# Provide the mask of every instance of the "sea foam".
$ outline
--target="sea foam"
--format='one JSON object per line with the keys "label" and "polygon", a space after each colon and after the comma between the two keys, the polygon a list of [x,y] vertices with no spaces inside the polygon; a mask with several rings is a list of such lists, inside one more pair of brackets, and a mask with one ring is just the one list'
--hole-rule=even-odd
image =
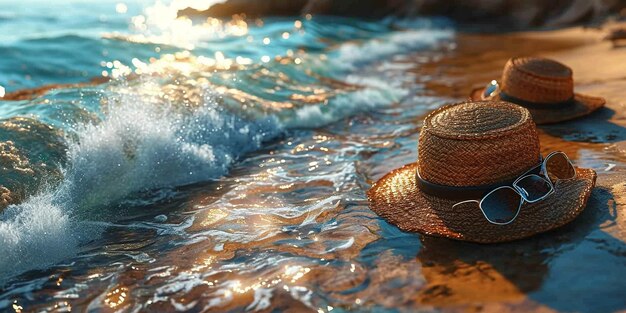
{"label": "sea foam", "polygon": [[360,66],[399,54],[431,47],[444,40],[453,38],[453,30],[439,29],[424,29],[422,30],[408,30],[392,34],[383,38],[373,39],[364,43],[347,43],[341,46],[338,50],[337,57],[330,60],[334,68],[339,68],[345,70],[354,70]]}
{"label": "sea foam", "polygon": [[347,43],[332,52],[328,62],[316,65],[319,71],[361,87],[356,90],[339,93],[325,104],[309,105],[271,116],[254,119],[240,117],[237,113],[222,109],[211,90],[206,90],[200,106],[190,111],[181,110],[175,106],[155,103],[129,90],[114,90],[102,122],[80,125],[74,137],[68,137],[68,161],[63,182],[58,186],[46,190],[20,204],[8,207],[0,216],[0,285],[15,275],[30,269],[44,268],[76,254],[81,243],[96,238],[98,231],[91,228],[89,211],[101,208],[120,200],[132,193],[163,187],[177,186],[219,178],[227,173],[231,164],[247,153],[258,149],[266,142],[284,134],[285,130],[304,127],[318,127],[361,112],[390,104],[406,96],[409,92],[394,83],[350,74],[366,64],[412,50],[429,47],[452,35],[450,31],[424,30],[403,32],[361,43]]}
{"label": "sea foam", "polygon": [[274,138],[282,133],[282,126],[272,117],[255,120],[245,120],[219,108],[209,95],[205,100],[204,105],[189,114],[142,101],[132,96],[119,98],[120,104],[115,106],[101,123],[83,125],[77,132],[77,139],[69,147],[68,165],[62,185],[30,198],[21,204],[9,206],[0,217],[0,283],[8,277],[28,269],[45,267],[74,254],[79,243],[91,239],[94,231],[85,232],[83,222],[90,219],[90,211],[122,199],[130,193],[168,186],[177,186],[218,178],[226,173],[231,163],[247,152],[258,149],[264,141]]}

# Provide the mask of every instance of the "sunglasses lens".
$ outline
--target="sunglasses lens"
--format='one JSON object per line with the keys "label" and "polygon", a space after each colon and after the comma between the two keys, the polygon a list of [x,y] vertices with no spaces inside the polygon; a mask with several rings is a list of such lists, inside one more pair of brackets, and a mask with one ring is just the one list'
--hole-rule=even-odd
{"label": "sunglasses lens", "polygon": [[552,191],[552,187],[549,182],[545,179],[537,175],[529,175],[520,179],[515,185],[523,190],[522,194],[526,201],[530,202],[534,202],[539,200],[547,195]]}
{"label": "sunglasses lens", "polygon": [[499,86],[497,82],[498,81],[492,80],[485,88],[484,90],[483,97],[485,99],[489,98],[493,96],[497,93]]}
{"label": "sunglasses lens", "polygon": [[560,152],[551,155],[545,162],[547,175],[554,182],[557,180],[563,180],[575,178],[576,172],[574,168],[565,154]]}
{"label": "sunglasses lens", "polygon": [[511,222],[516,216],[520,208],[522,198],[513,188],[503,187],[495,190],[482,200],[480,207],[487,218],[490,222],[498,224],[505,224]]}

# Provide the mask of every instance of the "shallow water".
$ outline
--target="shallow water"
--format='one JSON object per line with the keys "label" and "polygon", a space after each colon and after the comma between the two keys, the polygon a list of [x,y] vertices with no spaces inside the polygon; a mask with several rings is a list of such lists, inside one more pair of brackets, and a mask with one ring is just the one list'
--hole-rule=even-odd
{"label": "shallow water", "polygon": [[[455,53],[455,35],[446,21],[431,19],[374,22],[346,19],[310,17],[227,22],[175,19],[173,13],[183,1],[165,5],[141,1],[119,5],[115,2],[57,4],[54,16],[35,1],[27,1],[2,14],[7,35],[0,50],[1,84],[9,91],[51,83],[82,82],[93,76],[113,77],[110,83],[92,87],[58,89],[32,100],[0,103],[5,194],[22,201],[5,209],[0,217],[0,309],[19,311],[119,310],[124,311],[280,311],[305,312],[453,310],[460,308],[499,310],[613,311],[626,308],[622,295],[626,275],[622,227],[609,190],[597,189],[582,217],[566,228],[525,241],[487,247],[404,233],[377,217],[368,207],[365,194],[371,183],[392,169],[415,160],[417,133],[426,112],[456,98],[428,87],[428,83],[441,78],[426,69]],[[603,171],[609,159],[615,167],[598,178],[607,181],[623,172],[623,152],[562,127],[548,128],[555,135],[542,135],[543,148],[570,147],[568,153],[578,164]],[[581,143],[564,146],[563,138]]]}

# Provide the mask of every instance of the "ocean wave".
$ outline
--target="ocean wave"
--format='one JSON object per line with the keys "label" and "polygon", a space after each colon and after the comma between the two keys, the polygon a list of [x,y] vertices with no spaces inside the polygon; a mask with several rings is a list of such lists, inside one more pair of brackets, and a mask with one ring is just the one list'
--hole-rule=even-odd
{"label": "ocean wave", "polygon": [[215,179],[227,173],[230,165],[246,153],[260,148],[264,142],[281,136],[286,129],[320,126],[367,109],[393,102],[398,95],[389,90],[367,87],[358,91],[338,96],[327,105],[312,105],[289,111],[288,117],[279,115],[247,120],[219,106],[214,93],[209,90],[203,99],[202,106],[189,110],[152,102],[141,96],[127,91],[111,96],[108,102],[118,103],[109,108],[105,119],[101,123],[83,125],[78,128],[68,148],[64,178],[61,184],[28,199],[23,203],[9,206],[0,217],[0,283],[14,275],[30,269],[43,268],[76,254],[80,244],[95,238],[99,233],[88,221],[115,218],[116,212],[109,207],[130,194],[162,187],[177,186]]}
{"label": "ocean wave", "polygon": [[330,99],[328,104],[319,104],[303,106],[289,112],[281,120],[284,125],[290,128],[311,128],[320,127],[340,120],[350,116],[393,103],[397,102],[408,94],[408,91],[392,84],[375,78],[359,78],[350,80],[359,87],[357,90],[346,93],[342,93]]}
{"label": "ocean wave", "polygon": [[229,165],[247,152],[258,149],[264,141],[274,138],[282,133],[281,126],[272,117],[256,120],[245,120],[219,108],[211,95],[206,95],[202,106],[190,114],[145,101],[130,94],[118,95],[109,100],[118,104],[111,108],[105,120],[98,124],[85,124],[76,132],[77,140],[68,147],[68,165],[61,185],[19,204],[8,207],[0,218],[0,269],[0,281],[6,277],[26,269],[41,267],[54,263],[73,253],[80,239],[89,239],[75,231],[82,228],[80,221],[89,220],[93,210],[115,202],[132,193],[167,186],[178,186],[217,178],[226,173]]}
{"label": "ocean wave", "polygon": [[348,43],[341,46],[338,50],[337,58],[331,58],[331,63],[337,68],[348,70],[353,70],[360,66],[395,55],[431,47],[443,40],[451,39],[453,35],[452,30],[423,29],[425,30],[409,30],[391,34],[383,38],[371,40],[363,44],[357,43]]}
{"label": "ocean wave", "polygon": [[32,197],[22,204],[10,206],[4,210],[0,216],[0,269],[0,283],[13,275],[18,274],[28,269],[41,268],[68,257],[74,255],[80,236],[79,225],[72,221],[71,212],[60,206],[54,204],[55,193],[44,193],[37,196]]}
{"label": "ocean wave", "polygon": [[[59,185],[50,187],[20,204],[8,207],[0,216],[0,283],[19,273],[31,269],[44,268],[76,254],[81,244],[97,237],[99,230],[93,228],[93,223],[115,218],[115,203],[134,193],[165,187],[170,187],[217,179],[226,174],[231,165],[246,154],[262,147],[263,143],[282,136],[290,129],[322,126],[359,113],[397,102],[411,93],[399,84],[357,74],[359,70],[393,55],[430,47],[452,35],[449,31],[417,30],[397,33],[368,41],[346,43],[329,52],[328,61],[299,66],[291,65],[302,79],[291,82],[293,89],[325,84],[308,76],[310,71],[338,79],[350,88],[331,87],[332,93],[315,103],[301,102],[288,98],[280,100],[292,106],[250,114],[253,109],[248,100],[254,99],[262,104],[274,101],[279,96],[259,87],[257,95],[226,99],[230,95],[215,89],[222,86],[210,83],[211,75],[235,79],[237,69],[221,71],[193,66],[172,66],[190,71],[178,75],[151,73],[148,68],[143,68],[144,74],[132,82],[109,84],[97,112],[103,119],[96,123],[81,123],[68,134],[67,160],[62,181]],[[166,98],[167,90],[180,88],[185,81],[196,89],[179,91],[181,98]],[[271,61],[268,67],[255,67],[261,73],[272,70]],[[183,100],[199,94],[192,105]],[[276,77],[286,76],[281,71]]]}

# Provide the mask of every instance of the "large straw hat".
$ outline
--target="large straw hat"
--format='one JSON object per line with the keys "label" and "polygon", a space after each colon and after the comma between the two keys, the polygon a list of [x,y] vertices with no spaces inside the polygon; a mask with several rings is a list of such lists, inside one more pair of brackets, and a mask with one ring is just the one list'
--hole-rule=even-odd
{"label": "large straw hat", "polygon": [[[540,124],[556,123],[584,116],[604,106],[605,102],[604,98],[583,95],[574,92],[573,72],[570,68],[554,60],[535,57],[520,57],[510,59],[505,65],[500,83],[500,92],[492,96],[494,100],[500,99],[523,106],[531,112],[535,123]],[[485,88],[477,88],[472,91],[470,96],[471,100],[483,100]]]}
{"label": "large straw hat", "polygon": [[569,180],[560,180],[555,183],[555,193],[543,200],[532,204],[524,203],[517,218],[509,225],[496,225],[488,222],[476,204],[462,205],[452,208],[454,204],[467,199],[458,199],[453,191],[445,198],[428,194],[418,187],[416,176],[418,170],[422,179],[430,183],[452,187],[469,187],[510,185],[514,179],[540,163],[540,148],[536,128],[529,111],[519,106],[501,101],[479,101],[447,105],[434,111],[426,117],[419,139],[418,162],[406,165],[387,174],[372,186],[367,194],[372,210],[402,230],[475,242],[488,243],[507,241],[523,238],[561,226],[573,220],[584,208],[595,182],[596,174],[593,170],[578,168],[576,178]]}

